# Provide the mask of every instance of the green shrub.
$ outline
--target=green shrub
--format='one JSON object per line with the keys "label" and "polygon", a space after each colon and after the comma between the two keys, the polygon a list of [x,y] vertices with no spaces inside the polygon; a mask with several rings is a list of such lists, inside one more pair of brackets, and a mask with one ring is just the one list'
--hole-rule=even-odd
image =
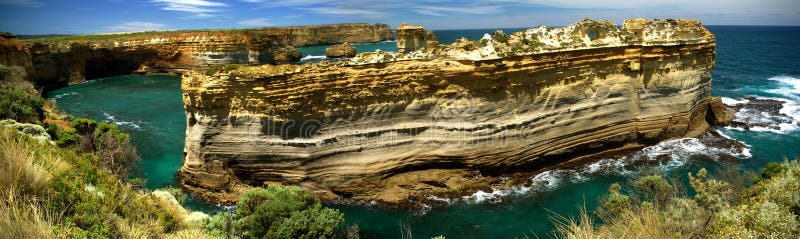
{"label": "green shrub", "polygon": [[235,214],[221,213],[214,216],[208,225],[207,230],[210,234],[222,237],[244,236],[246,238],[329,238],[333,237],[340,224],[344,221],[342,214],[336,210],[323,207],[311,194],[304,192],[298,187],[291,186],[287,187],[270,186],[265,188],[254,188],[245,192],[239,200]]}
{"label": "green shrub", "polygon": [[70,123],[71,127],[75,129],[76,131],[82,135],[90,135],[93,133],[97,126],[97,122],[93,120],[85,118],[79,118],[74,120]]}
{"label": "green shrub", "polygon": [[499,29],[492,34],[492,39],[497,42],[504,43],[508,43],[509,39],[509,36],[501,31]]}
{"label": "green shrub", "polygon": [[6,80],[13,72],[9,69],[1,65],[0,66],[0,80]]}
{"label": "green shrub", "polygon": [[632,185],[636,191],[640,194],[643,200],[654,203],[658,206],[665,205],[672,195],[673,187],[660,175],[650,175],[638,179],[634,181]]}
{"label": "green shrub", "polygon": [[9,38],[16,38],[16,35],[10,32],[0,32],[0,37]]}
{"label": "green shrub", "polygon": [[773,162],[769,162],[761,171],[761,177],[764,179],[769,179],[783,172],[786,169],[779,163]]}
{"label": "green shrub", "polygon": [[[732,177],[711,178],[705,169],[699,170],[696,175],[688,174],[689,183],[696,194],[690,197],[679,192],[678,181],[673,181],[672,185],[658,175],[646,176],[632,182],[631,195],[653,195],[649,198],[666,198],[661,206],[653,206],[652,200],[634,201],[619,193],[620,187],[617,183],[611,186],[598,211],[602,223],[595,223],[593,216],[583,212],[578,220],[556,217],[556,233],[559,238],[744,238],[797,238],[800,233],[800,223],[797,218],[800,214],[800,161],[796,160],[789,162],[768,164],[761,172],[764,179],[743,190],[733,190],[732,185],[739,184],[730,180],[740,180]],[[744,196],[740,197],[734,196],[735,192],[743,192]]]}
{"label": "green shrub", "polygon": [[19,122],[28,123],[36,123],[43,119],[44,116],[43,111],[44,99],[43,99],[37,95],[33,95],[23,89],[15,88],[0,88],[0,119],[13,119]]}
{"label": "green shrub", "polygon": [[74,146],[78,143],[80,139],[80,135],[73,129],[74,130],[69,130],[61,132],[58,139],[56,140],[56,144],[60,147],[70,147]]}

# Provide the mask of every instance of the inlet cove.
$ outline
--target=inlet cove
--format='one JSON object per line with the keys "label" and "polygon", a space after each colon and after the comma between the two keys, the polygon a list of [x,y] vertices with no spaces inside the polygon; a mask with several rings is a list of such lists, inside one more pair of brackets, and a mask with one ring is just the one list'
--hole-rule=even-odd
{"label": "inlet cove", "polygon": [[[1,1],[0,30],[0,238],[662,238],[797,238],[800,234],[800,74],[796,59],[800,52],[800,26],[761,26],[797,23],[796,7],[780,2],[693,4],[690,9],[676,3],[644,4],[623,1],[630,15],[607,3],[472,1],[460,3],[421,1],[400,2],[278,1],[162,1],[71,3],[78,11],[63,11],[65,4],[46,1]],[[41,22],[61,14],[72,20]],[[135,15],[139,20],[104,26]]]}

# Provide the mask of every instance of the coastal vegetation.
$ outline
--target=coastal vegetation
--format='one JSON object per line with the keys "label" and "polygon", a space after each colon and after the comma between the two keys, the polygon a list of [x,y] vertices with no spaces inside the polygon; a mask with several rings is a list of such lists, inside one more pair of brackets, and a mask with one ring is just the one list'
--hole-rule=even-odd
{"label": "coastal vegetation", "polygon": [[9,71],[0,75],[0,119],[0,157],[0,209],[0,238],[260,238],[333,238],[344,220],[342,214],[336,210],[325,207],[311,195],[295,187],[272,186],[252,189],[243,195],[235,213],[222,212],[210,218],[203,213],[187,211],[182,205],[185,197],[180,189],[174,188],[152,191],[143,188],[141,179],[136,177],[136,163],[139,157],[128,136],[113,124],[84,118],[73,119],[58,112],[31,87],[15,87],[30,85]]}
{"label": "coastal vegetation", "polygon": [[797,238],[800,233],[800,224],[797,219],[800,214],[800,160],[785,161],[781,163],[768,163],[758,175],[742,173],[735,169],[721,170],[714,178],[705,168],[687,176],[689,188],[684,187],[682,179],[669,180],[661,175],[655,174],[637,178],[624,187],[620,184],[610,185],[608,192],[601,200],[601,205],[593,214],[583,210],[578,218],[554,217],[557,224],[556,237],[563,238]]}

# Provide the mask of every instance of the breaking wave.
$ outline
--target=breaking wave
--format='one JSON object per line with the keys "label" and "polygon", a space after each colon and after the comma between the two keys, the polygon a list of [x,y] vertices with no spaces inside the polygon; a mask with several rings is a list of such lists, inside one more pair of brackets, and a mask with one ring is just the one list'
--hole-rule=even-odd
{"label": "breaking wave", "polygon": [[59,94],[52,97],[53,98],[57,99],[61,99],[62,97],[76,95],[80,95],[79,93],[75,92],[67,92],[65,93]]}
{"label": "breaking wave", "polygon": [[722,134],[718,136],[707,134],[697,138],[687,138],[665,141],[652,146],[646,147],[636,152],[617,158],[608,158],[599,160],[569,169],[555,169],[542,172],[530,178],[531,186],[514,186],[507,189],[494,189],[490,191],[478,191],[471,195],[465,196],[459,199],[445,199],[432,196],[428,199],[444,202],[449,204],[460,201],[476,204],[485,203],[498,203],[508,196],[525,194],[552,190],[558,188],[563,182],[580,183],[600,175],[616,175],[629,176],[637,174],[636,165],[646,165],[654,167],[658,170],[666,171],[685,166],[693,156],[703,156],[715,160],[719,160],[725,157],[748,158],[752,157],[749,145],[742,143]]}
{"label": "breaking wave", "polygon": [[[764,93],[782,96],[778,98],[772,97],[750,97],[738,99],[723,97],[722,99],[723,103],[736,110],[734,121],[740,123],[728,127],[730,129],[770,132],[784,134],[789,131],[797,130],[800,126],[800,91],[800,79],[789,76],[777,76],[767,79],[778,83],[777,88],[762,90]],[[777,102],[780,107],[777,111],[774,108]]]}
{"label": "breaking wave", "polygon": [[316,60],[327,59],[327,57],[323,55],[307,55],[300,59],[301,62],[313,60]]}
{"label": "breaking wave", "polygon": [[106,112],[103,112],[103,114],[106,118],[107,121],[114,124],[118,126],[126,127],[139,131],[143,131],[142,127],[136,122],[126,121],[117,120],[115,116],[110,114]]}

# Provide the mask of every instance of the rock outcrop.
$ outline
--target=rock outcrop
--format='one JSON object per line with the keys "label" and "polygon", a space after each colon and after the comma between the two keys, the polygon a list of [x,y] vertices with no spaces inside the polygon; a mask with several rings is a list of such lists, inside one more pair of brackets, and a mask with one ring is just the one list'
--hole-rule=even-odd
{"label": "rock outcrop", "polygon": [[273,184],[298,185],[324,199],[376,201],[399,203],[423,200],[431,195],[440,196],[471,193],[479,189],[508,186],[507,176],[523,175],[567,162],[590,160],[596,156],[639,148],[668,139],[696,136],[708,131],[711,123],[724,124],[731,113],[710,96],[712,71],[715,59],[715,37],[696,20],[653,20],[626,20],[620,29],[611,22],[586,20],[561,28],[540,27],[510,34],[499,33],[481,41],[459,40],[448,46],[427,43],[430,35],[422,27],[398,28],[397,43],[402,52],[367,52],[346,61],[314,64],[246,67],[210,75],[196,70],[184,74],[182,84],[187,123],[184,165],[180,171],[180,184],[195,196],[215,202],[233,202],[246,187]]}
{"label": "rock outcrop", "polygon": [[357,55],[357,51],[355,47],[351,44],[346,42],[338,45],[333,45],[327,48],[326,47],[325,53],[326,51],[326,57],[331,58],[345,58],[353,57]]}
{"label": "rock outcrop", "polygon": [[0,39],[0,64],[11,66],[17,65],[28,69],[28,77],[40,87],[53,88],[86,81],[90,79],[114,75],[137,73],[181,73],[193,68],[227,64],[275,64],[297,62],[302,56],[294,47],[322,44],[333,44],[345,42],[374,42],[394,39],[391,30],[386,24],[338,24],[315,26],[228,30],[209,30],[162,32],[151,32],[120,34],[73,36],[27,40],[23,42],[12,39]]}

